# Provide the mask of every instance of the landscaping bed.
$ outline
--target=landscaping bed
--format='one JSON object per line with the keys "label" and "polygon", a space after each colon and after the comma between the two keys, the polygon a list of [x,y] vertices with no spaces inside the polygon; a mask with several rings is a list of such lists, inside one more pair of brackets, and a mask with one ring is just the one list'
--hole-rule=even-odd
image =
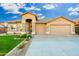
{"label": "landscaping bed", "polygon": [[6,54],[10,51],[21,42],[26,38],[28,38],[25,34],[23,35],[10,35],[0,36],[0,56],[2,56]]}

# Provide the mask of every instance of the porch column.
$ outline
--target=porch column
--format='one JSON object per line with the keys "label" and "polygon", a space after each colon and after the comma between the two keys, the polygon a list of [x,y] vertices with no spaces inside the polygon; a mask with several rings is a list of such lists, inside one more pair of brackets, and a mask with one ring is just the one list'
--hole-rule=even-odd
{"label": "porch column", "polygon": [[9,27],[7,29],[7,33],[12,33],[12,30],[10,25],[9,23],[7,27]]}
{"label": "porch column", "polygon": [[8,24],[7,28],[8,26],[7,30],[7,34],[10,30],[10,26]]}
{"label": "porch column", "polygon": [[32,22],[32,34],[35,34],[35,22]]}
{"label": "porch column", "polygon": [[28,35],[29,32],[28,29],[29,25],[28,27],[28,22],[26,22],[25,27],[25,31]]}
{"label": "porch column", "polygon": [[71,26],[71,33],[74,34],[75,34],[75,25]]}
{"label": "porch column", "polygon": [[22,25],[22,34],[25,34],[26,32],[26,24],[24,22]]}
{"label": "porch column", "polygon": [[46,26],[46,34],[50,34],[50,27],[48,26]]}

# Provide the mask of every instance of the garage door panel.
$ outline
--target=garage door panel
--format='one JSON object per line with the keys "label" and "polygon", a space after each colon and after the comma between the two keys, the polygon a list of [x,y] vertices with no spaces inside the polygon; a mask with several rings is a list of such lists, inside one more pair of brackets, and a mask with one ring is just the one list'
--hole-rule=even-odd
{"label": "garage door panel", "polygon": [[51,25],[50,28],[50,33],[53,34],[70,34],[71,30],[70,32],[71,29],[71,26],[69,25],[63,25],[65,26],[60,25],[56,26],[58,25]]}

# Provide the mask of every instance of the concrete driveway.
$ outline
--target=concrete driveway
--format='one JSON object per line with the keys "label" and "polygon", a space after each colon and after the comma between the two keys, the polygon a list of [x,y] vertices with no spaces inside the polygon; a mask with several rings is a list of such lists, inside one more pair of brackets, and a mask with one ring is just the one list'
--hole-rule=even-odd
{"label": "concrete driveway", "polygon": [[41,36],[43,35],[39,36],[41,35],[36,35],[33,39],[30,46],[29,47],[27,53],[26,51],[26,56],[79,56],[79,36]]}

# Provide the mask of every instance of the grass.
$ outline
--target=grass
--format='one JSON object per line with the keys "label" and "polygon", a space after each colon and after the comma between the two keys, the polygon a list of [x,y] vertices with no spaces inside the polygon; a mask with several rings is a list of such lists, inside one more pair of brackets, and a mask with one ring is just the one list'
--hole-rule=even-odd
{"label": "grass", "polygon": [[[22,37],[19,35],[8,35],[4,36],[0,36],[0,56],[2,56],[9,52],[10,51],[22,41],[24,41],[22,40],[26,37]],[[14,39],[16,38],[21,38],[19,39]]]}

